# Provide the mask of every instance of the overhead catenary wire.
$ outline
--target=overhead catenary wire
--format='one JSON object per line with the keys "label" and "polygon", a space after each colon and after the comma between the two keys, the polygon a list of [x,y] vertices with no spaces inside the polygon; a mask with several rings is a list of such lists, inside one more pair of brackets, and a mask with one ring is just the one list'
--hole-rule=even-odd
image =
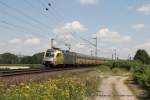
{"label": "overhead catenary wire", "polygon": [[[42,29],[40,27],[36,26],[29,22],[19,17],[15,16],[3,10],[3,11],[0,11],[0,13],[6,14],[5,15],[8,15],[10,17],[11,16],[11,18],[12,18],[19,22],[19,21],[28,24],[29,26],[32,26],[32,30],[34,28],[37,30],[41,31]],[[45,30],[42,30],[45,31]],[[30,28],[31,28],[31,27]]]}
{"label": "overhead catenary wire", "polygon": [[[0,4],[1,4],[11,9],[16,11],[18,13],[23,15],[27,18],[39,24],[40,24],[42,23],[37,20],[28,15],[25,14],[25,13],[18,9],[8,5],[5,3],[1,1],[0,0]],[[77,37],[72,33],[76,33],[77,32],[73,32],[71,29],[71,33],[73,37]],[[58,17],[54,17],[58,20],[61,20],[56,18]],[[43,3],[42,2],[42,4],[43,4]],[[45,26],[45,25],[44,24],[44,26]],[[83,39],[82,38],[82,40],[83,40]]]}
{"label": "overhead catenary wire", "polygon": [[[63,14],[61,14],[56,10],[57,9],[52,7],[54,6],[50,6],[50,8],[51,8],[56,12],[54,13],[58,13],[56,14],[61,17],[63,20],[64,18],[65,17],[61,15]],[[88,40],[83,38],[84,37],[78,36],[80,39],[84,41],[90,43],[88,44],[95,45],[93,43]],[[70,34],[71,33],[73,37],[77,38],[78,37],[74,34],[77,34],[77,32],[75,32],[72,30],[70,30]],[[61,19],[56,17],[56,18],[59,22],[62,21]],[[54,4],[53,0],[51,0],[52,1]],[[47,2],[50,2],[50,0],[49,1]]]}
{"label": "overhead catenary wire", "polygon": [[[49,6],[49,8],[48,11],[50,11],[52,15],[52,13],[55,19],[59,23],[63,21],[62,19],[65,17],[62,17],[62,15],[60,15],[56,10],[53,12],[54,9],[49,9],[52,8],[52,6]],[[75,37],[76,39],[73,38],[76,42],[79,42],[76,40],[77,39],[79,39],[73,34],[74,32],[72,30],[67,31],[70,32],[74,38]],[[57,37],[59,34],[56,34],[56,36],[55,37]],[[47,5],[49,2],[46,2]],[[65,41],[67,41],[67,37]],[[57,16],[60,16],[60,17]],[[64,37],[65,38],[65,36]],[[54,13],[55,12],[55,13]],[[56,14],[56,15],[55,15]],[[59,15],[58,14],[59,14]],[[60,17],[61,17],[61,18]]]}
{"label": "overhead catenary wire", "polygon": [[[39,11],[37,7],[38,6],[36,6],[33,4],[28,0],[24,0],[24,2],[37,12],[39,12],[41,16],[47,19],[49,23],[52,23],[50,24],[54,23],[54,21],[50,19],[48,19],[52,16],[47,16],[47,14],[44,7],[46,6],[43,7],[43,4],[42,6],[42,10]],[[37,0],[39,1],[41,0]]]}
{"label": "overhead catenary wire", "polygon": [[[48,3],[46,2],[47,3],[40,1],[42,0],[39,0],[39,2],[43,8],[46,8],[46,5],[44,5]],[[54,20],[55,18],[57,22],[61,22],[59,18],[58,20],[58,18],[53,12],[50,14],[54,16]],[[33,5],[27,0],[23,0],[27,2],[26,3],[32,7]],[[51,16],[48,14],[50,13],[45,13],[47,14],[41,14],[43,15],[47,17],[49,17],[47,15]],[[65,37],[64,37],[64,38],[68,39]],[[33,8],[34,8],[34,7],[33,6]],[[53,20],[52,19],[52,21],[53,21]],[[56,37],[57,37],[57,36],[56,35]]]}
{"label": "overhead catenary wire", "polygon": [[38,0],[45,9],[46,5],[45,2],[42,1],[44,0]]}
{"label": "overhead catenary wire", "polygon": [[[42,27],[43,25],[45,29],[46,27],[46,29],[50,27],[48,26],[45,24],[44,24],[38,20],[25,13],[18,9],[5,3],[1,1],[0,0],[0,4],[11,9],[12,10],[13,10],[21,15],[22,15],[28,19],[29,19],[34,22],[41,25]],[[60,20],[65,18],[63,17],[62,16],[61,14],[57,12],[58,11],[54,9],[56,8],[50,7],[51,8],[50,11],[54,12],[50,14],[54,14],[53,15],[57,22],[58,20],[59,23],[63,21],[64,20]],[[6,24],[15,28],[19,28],[19,30],[21,30],[25,33],[29,33],[26,31],[25,30],[29,30],[25,28],[24,27],[9,23],[5,21],[1,21],[2,23]],[[88,42],[89,41],[85,39],[80,36],[76,36],[76,32],[72,31],[74,30],[69,30],[72,36],[76,38],[73,38],[75,41],[80,42],[75,39],[79,39],[79,38],[84,41]],[[44,6],[45,4],[42,2],[41,4]],[[60,18],[61,16],[62,18]],[[26,29],[24,30],[22,29]],[[43,34],[42,35],[43,37]]]}
{"label": "overhead catenary wire", "polygon": [[[12,13],[5,12],[3,9],[0,13],[3,13],[10,16],[11,15],[11,19],[13,17],[13,18],[17,19],[18,22],[19,20],[26,23],[26,24],[28,24],[29,26],[32,26],[32,28],[36,26],[29,22],[29,21],[27,21],[25,19],[22,19],[21,17],[17,17],[17,16],[12,15]],[[18,28],[17,32],[19,30],[25,29],[26,31],[24,32],[24,30],[23,31],[24,33],[29,33],[32,34],[33,32],[31,33],[31,32],[28,32],[29,30],[27,28],[24,27],[20,27],[20,25],[17,26],[17,25],[12,24],[8,22],[0,21],[3,22],[5,24],[8,25],[14,28],[14,29]],[[46,31],[44,30],[42,31],[42,28],[41,27],[37,27],[36,30],[42,31],[42,33],[43,33],[43,31]],[[39,34],[40,36],[44,36],[45,34],[41,34],[41,33]],[[47,36],[49,35],[48,32],[45,32],[47,34]],[[13,30],[11,28],[7,28],[11,30]],[[6,27],[5,27],[6,28]],[[31,28],[31,27],[30,27]],[[44,27],[45,28],[45,27]],[[46,28],[47,29],[47,28]],[[20,31],[19,32],[20,32]],[[22,31],[21,31],[22,32]],[[34,32],[35,33],[35,32]],[[36,32],[37,33],[37,32]]]}
{"label": "overhead catenary wire", "polygon": [[[15,29],[18,28],[17,32],[18,30],[18,32],[22,32],[26,34],[31,33],[27,31],[26,30],[28,29],[23,30],[24,27],[20,26],[10,23],[6,22],[8,21],[0,20],[1,23],[8,25],[15,28]],[[43,37],[44,36],[46,35],[44,35],[39,33],[39,35]],[[10,29],[10,28],[9,27],[9,29]],[[33,32],[32,31],[32,33],[33,33]]]}
{"label": "overhead catenary wire", "polygon": [[0,0],[0,4],[12,10],[13,10],[18,13],[22,15],[32,21],[36,23],[41,25],[46,28],[49,28],[49,26],[48,26],[45,24],[44,24],[38,20],[34,18],[20,10],[16,8],[5,3],[1,1]]}
{"label": "overhead catenary wire", "polygon": [[[51,15],[54,16],[54,19],[58,23],[62,22],[62,20],[58,17],[59,15],[56,14],[56,12],[51,9],[50,9],[53,5],[51,4],[51,5],[48,5],[48,2],[45,3],[44,2],[42,4],[43,7],[44,7],[46,12],[50,11],[50,13],[47,13],[47,15],[50,17]],[[39,0],[40,1],[40,0]],[[40,2],[39,3],[40,3]],[[46,4],[46,5],[45,5]]]}
{"label": "overhead catenary wire", "polygon": [[[51,14],[55,20],[57,21],[57,23],[61,23],[63,21],[58,17],[59,15],[56,15],[56,13],[55,12],[53,12],[53,10],[49,8],[47,9],[47,12],[50,10],[51,13],[47,13],[50,16],[49,14]],[[49,2],[46,1],[46,3],[44,1],[41,0],[39,0],[39,2],[43,7],[47,8],[47,6],[49,7],[52,7],[52,5],[48,5]],[[55,38],[58,37],[59,34],[56,34]],[[68,39],[64,36],[65,39],[64,41],[66,41]],[[55,35],[54,33],[52,35]],[[47,5],[46,4],[47,4]]]}

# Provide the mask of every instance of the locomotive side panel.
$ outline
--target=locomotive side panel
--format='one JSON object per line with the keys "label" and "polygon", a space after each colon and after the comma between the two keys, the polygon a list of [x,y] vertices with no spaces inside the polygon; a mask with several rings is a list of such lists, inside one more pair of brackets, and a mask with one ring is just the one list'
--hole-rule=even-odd
{"label": "locomotive side panel", "polygon": [[75,64],[75,54],[73,53],[68,52],[64,52],[64,64],[67,65],[71,65]]}
{"label": "locomotive side panel", "polygon": [[64,63],[64,55],[61,51],[57,51],[55,54],[54,58],[55,62],[55,65],[63,65]]}

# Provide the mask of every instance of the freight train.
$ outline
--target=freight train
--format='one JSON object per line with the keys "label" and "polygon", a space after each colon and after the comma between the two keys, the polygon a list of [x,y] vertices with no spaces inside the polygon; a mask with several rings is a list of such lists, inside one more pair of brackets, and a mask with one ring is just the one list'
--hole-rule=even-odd
{"label": "freight train", "polygon": [[44,56],[43,63],[46,67],[50,67],[63,66],[78,66],[83,65],[81,66],[86,65],[84,66],[93,65],[102,64],[106,62],[108,60],[106,59],[97,57],[85,55],[83,54],[72,52],[66,50],[62,50],[58,48],[52,48],[54,49],[49,49],[45,52]]}

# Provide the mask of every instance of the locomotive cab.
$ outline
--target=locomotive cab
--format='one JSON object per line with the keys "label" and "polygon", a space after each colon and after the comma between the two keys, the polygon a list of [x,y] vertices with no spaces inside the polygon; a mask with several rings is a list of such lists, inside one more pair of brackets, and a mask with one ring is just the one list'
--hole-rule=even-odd
{"label": "locomotive cab", "polygon": [[52,49],[48,49],[45,53],[44,55],[43,64],[46,66],[53,66],[54,62],[54,50]]}
{"label": "locomotive cab", "polygon": [[53,49],[48,49],[45,53],[43,61],[43,64],[47,67],[52,67],[57,66],[63,64],[64,59],[63,55],[64,56],[61,50],[59,49],[55,49],[57,48]]}

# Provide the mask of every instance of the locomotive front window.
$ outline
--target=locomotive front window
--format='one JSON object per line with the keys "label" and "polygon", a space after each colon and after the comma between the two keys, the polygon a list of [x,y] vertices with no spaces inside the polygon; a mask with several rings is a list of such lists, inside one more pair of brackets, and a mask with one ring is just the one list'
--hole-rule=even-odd
{"label": "locomotive front window", "polygon": [[50,51],[52,52],[48,51],[47,50],[46,57],[53,57],[54,56],[54,52]]}

